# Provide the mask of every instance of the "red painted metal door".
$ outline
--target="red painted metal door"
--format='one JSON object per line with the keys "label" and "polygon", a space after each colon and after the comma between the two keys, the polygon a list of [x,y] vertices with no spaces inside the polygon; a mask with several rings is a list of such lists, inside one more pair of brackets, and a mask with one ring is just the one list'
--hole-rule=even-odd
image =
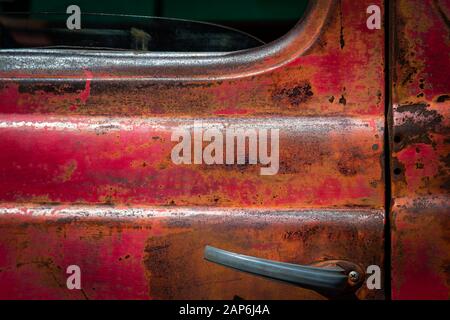
{"label": "red painted metal door", "polygon": [[[1,50],[0,56],[0,298],[141,299],[277,299],[320,299],[325,297],[312,290],[257,277],[208,262],[203,257],[203,249],[208,245],[247,255],[284,262],[308,265],[334,260],[352,261],[365,271],[371,264],[383,268],[384,250],[385,189],[383,148],[384,130],[384,30],[367,28],[368,6],[375,5],[384,10],[383,1],[313,1],[307,14],[292,31],[276,42],[251,50],[220,54],[173,54],[40,50]],[[244,162],[206,164],[204,159],[191,159],[191,163],[175,164],[171,155],[178,141],[173,141],[173,133],[181,128],[190,134],[200,122],[203,132],[212,127],[224,134],[228,127],[259,133],[278,130],[279,157],[274,174],[260,174],[267,163],[249,163],[250,146],[245,148]],[[68,290],[66,269],[71,264],[81,268],[82,290]],[[384,298],[383,290],[369,290],[365,283],[355,292],[358,299]]]}
{"label": "red painted metal door", "polygon": [[449,112],[450,108],[449,83],[449,75],[450,30],[449,25],[450,1],[429,1],[403,0],[396,2],[392,11],[395,15],[395,40],[396,46],[393,50],[392,114],[390,118],[393,129],[391,140],[393,153],[392,164],[392,194],[393,198],[391,218],[392,232],[392,299],[448,299],[450,295],[450,250],[449,168]]}

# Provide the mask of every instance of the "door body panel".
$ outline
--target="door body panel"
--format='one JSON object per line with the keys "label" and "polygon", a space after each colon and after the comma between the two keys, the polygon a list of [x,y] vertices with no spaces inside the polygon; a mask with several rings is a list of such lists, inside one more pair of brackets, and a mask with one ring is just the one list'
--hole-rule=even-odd
{"label": "door body panel", "polygon": [[[373,210],[281,210],[275,211],[230,209],[226,210],[199,208],[194,210],[182,209],[142,209],[91,207],[47,207],[23,208],[12,207],[4,210],[0,229],[2,261],[2,299],[17,297],[32,299],[37,297],[49,299],[240,299],[323,299],[323,296],[313,291],[243,273],[206,262],[203,258],[203,250],[206,244],[279,261],[286,261],[305,264],[338,258],[346,258],[360,265],[379,265],[383,258],[383,226],[384,212]],[[64,266],[71,265],[75,261],[82,271],[83,290],[67,290]],[[381,291],[361,289],[356,293],[359,298],[381,298]]]}
{"label": "door body panel", "polygon": [[[383,187],[379,153],[382,145],[383,122],[367,119],[315,118],[269,118],[185,119],[139,119],[115,118],[63,117],[45,116],[45,124],[38,116],[6,115],[2,118],[5,125],[0,130],[2,137],[2,147],[9,151],[0,156],[0,160],[10,165],[0,168],[2,179],[0,187],[3,202],[24,203],[56,203],[148,205],[163,205],[251,207],[338,207],[345,206],[378,207],[383,198]],[[261,170],[267,165],[233,164],[214,165],[200,164],[173,164],[170,151],[177,143],[171,141],[171,134],[178,128],[188,128],[191,133],[195,123],[201,123],[205,128],[212,127],[237,128],[245,130],[253,130],[263,128],[279,128],[280,160],[277,175],[261,175]]]}
{"label": "door body panel", "polygon": [[395,2],[394,10],[395,18],[395,31],[393,98],[392,124],[394,129],[391,138],[393,151],[392,166],[392,191],[393,199],[391,219],[392,227],[392,298],[397,299],[449,299],[449,282],[450,246],[449,239],[450,221],[449,198],[449,112],[450,108],[449,87],[449,69],[450,47],[448,18],[450,13],[450,1],[424,1],[404,0]]}
{"label": "door body panel", "polygon": [[[0,281],[2,298],[135,298],[312,299],[325,297],[313,291],[267,280],[203,261],[203,246],[211,245],[244,254],[291,263],[310,264],[336,259],[356,262],[364,270],[372,264],[382,267],[384,258],[384,200],[385,189],[383,164],[384,114],[384,31],[367,29],[367,7],[373,3],[383,9],[383,1],[314,1],[307,16],[285,37],[264,47],[236,53],[204,55],[62,52],[40,50],[0,51],[0,147],[5,151],[0,156],[0,216],[2,252]],[[239,128],[247,130],[279,129],[279,167],[276,175],[260,175],[263,165],[237,164],[173,164],[171,151],[177,143],[170,138],[176,128],[187,128],[190,133],[199,122],[205,128]],[[83,276],[83,291],[70,291],[65,288],[65,268],[72,264],[80,265]],[[355,295],[362,299],[384,298],[383,290],[368,290],[364,285]]]}

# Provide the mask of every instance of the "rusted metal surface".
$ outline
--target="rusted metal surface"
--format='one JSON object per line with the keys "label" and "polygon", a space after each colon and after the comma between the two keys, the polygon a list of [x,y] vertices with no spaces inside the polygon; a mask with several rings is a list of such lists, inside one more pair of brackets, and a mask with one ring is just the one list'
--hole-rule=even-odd
{"label": "rusted metal surface", "polygon": [[450,35],[449,21],[450,1],[427,1],[401,0],[395,2],[395,40],[394,59],[395,77],[393,85],[393,133],[391,137],[393,148],[392,175],[393,179],[392,188],[393,199],[392,216],[392,295],[394,299],[448,299],[450,295],[450,250],[449,165],[449,135],[450,85],[449,81]]}
{"label": "rusted metal surface", "polygon": [[[383,7],[382,1],[315,1],[309,16],[284,38],[266,47],[239,53],[189,56],[129,54],[124,58],[114,53],[84,53],[76,56],[66,53],[24,51],[20,53],[0,52],[0,148],[0,184],[2,256],[0,279],[0,293],[7,298],[230,298],[321,298],[312,291],[279,284],[208,264],[201,257],[202,246],[209,244],[240,253],[288,262],[309,264],[326,259],[355,261],[363,267],[383,262],[383,214],[385,189],[383,171],[384,79],[384,30],[367,30],[366,9],[371,3]],[[280,167],[277,175],[261,176],[256,165],[174,165],[169,154],[176,143],[171,141],[170,134],[179,126],[191,126],[196,120],[211,128],[219,124],[243,127],[280,129]],[[127,212],[159,210],[162,206],[188,212],[198,206],[211,208],[198,214],[179,217],[141,216],[126,219]],[[65,266],[69,264],[82,264],[84,292],[70,292],[64,288]],[[383,298],[383,291],[370,291],[364,287],[356,294],[360,298]],[[44,217],[29,210],[37,204],[46,205],[52,214]],[[63,211],[81,205],[88,218],[79,217],[76,211]],[[100,205],[114,214],[97,215]],[[300,214],[285,213],[287,209],[299,210]],[[17,283],[16,289],[5,290],[11,283]]]}
{"label": "rusted metal surface", "polygon": [[63,118],[46,117],[45,123],[35,116],[15,116],[4,116],[0,126],[3,148],[9,152],[0,155],[1,162],[9,164],[0,168],[0,198],[5,202],[28,203],[82,203],[144,205],[212,205],[238,207],[299,207],[307,205],[313,207],[335,207],[344,206],[379,207],[384,193],[379,153],[382,145],[382,124],[366,120],[331,118],[295,119],[290,118],[250,119],[229,118],[225,120],[215,119],[203,120],[203,127],[224,125],[246,129],[253,128],[280,128],[280,162],[278,174],[272,177],[260,175],[260,166],[247,164],[239,165],[174,164],[171,159],[171,150],[174,145],[170,138],[173,129],[182,126],[192,126],[193,120],[177,120],[151,119],[141,120],[121,119]]}
{"label": "rusted metal surface", "polygon": [[[308,263],[322,261],[345,256],[365,268],[369,265],[382,263],[383,242],[382,233],[384,214],[382,210],[292,210],[288,211],[197,209],[115,209],[100,207],[55,207],[15,208],[1,207],[0,241],[2,286],[0,298],[22,297],[29,298],[148,299],[231,299],[239,297],[245,299],[303,299],[307,298],[324,299],[321,295],[298,287],[271,281],[203,261],[203,251],[205,244],[214,245],[234,251],[285,262]],[[64,268],[75,261],[83,271],[83,292],[66,290]],[[380,292],[363,288],[358,293],[359,298],[380,298]],[[15,244],[15,250],[11,250],[11,244]]]}

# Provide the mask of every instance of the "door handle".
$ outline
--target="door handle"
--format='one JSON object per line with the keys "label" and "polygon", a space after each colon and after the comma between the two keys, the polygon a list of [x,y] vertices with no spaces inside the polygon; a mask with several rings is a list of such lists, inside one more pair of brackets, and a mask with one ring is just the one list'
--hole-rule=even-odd
{"label": "door handle", "polygon": [[348,294],[357,290],[361,285],[365,279],[365,275],[362,269],[355,264],[347,261],[337,260],[332,260],[322,263],[320,267],[300,265],[275,261],[249,256],[239,254],[223,250],[210,246],[206,246],[204,252],[204,258],[209,261],[241,271],[288,283],[317,291],[329,295],[335,295]]}

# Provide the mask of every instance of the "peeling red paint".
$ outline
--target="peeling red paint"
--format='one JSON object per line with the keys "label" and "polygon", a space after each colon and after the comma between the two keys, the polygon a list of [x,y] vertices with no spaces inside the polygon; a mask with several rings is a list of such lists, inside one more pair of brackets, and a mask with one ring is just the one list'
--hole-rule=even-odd
{"label": "peeling red paint", "polygon": [[393,55],[394,59],[395,81],[392,85],[393,95],[392,123],[393,151],[392,187],[393,205],[391,214],[392,236],[392,298],[397,299],[449,299],[450,295],[449,267],[450,255],[450,243],[448,235],[450,216],[448,193],[449,184],[448,163],[449,102],[443,99],[439,103],[436,97],[444,96],[449,93],[448,80],[449,69],[447,63],[449,50],[448,33],[449,27],[445,17],[445,12],[450,12],[448,2],[427,0],[402,0],[395,2],[396,20],[396,45]]}

